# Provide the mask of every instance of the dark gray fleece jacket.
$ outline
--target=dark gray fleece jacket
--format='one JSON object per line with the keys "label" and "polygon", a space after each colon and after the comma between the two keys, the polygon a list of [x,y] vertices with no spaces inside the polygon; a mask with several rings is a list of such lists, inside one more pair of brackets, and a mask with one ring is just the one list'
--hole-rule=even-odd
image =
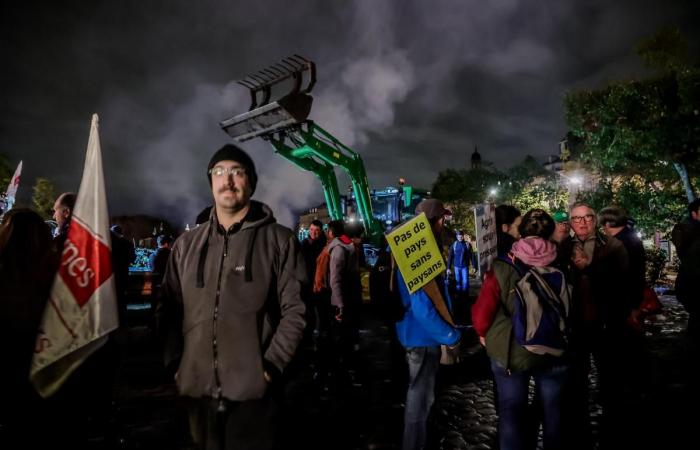
{"label": "dark gray fleece jacket", "polygon": [[209,221],[182,235],[174,243],[164,279],[157,315],[161,336],[182,336],[181,349],[171,345],[166,360],[180,357],[177,384],[181,395],[192,397],[210,397],[238,401],[263,398],[267,387],[263,374],[264,369],[274,375],[282,372],[292,358],[302,337],[305,308],[300,298],[300,287],[306,276],[303,258],[293,231],[276,223],[269,206],[252,200],[249,212],[242,222],[234,225],[228,230],[219,225],[213,208]]}

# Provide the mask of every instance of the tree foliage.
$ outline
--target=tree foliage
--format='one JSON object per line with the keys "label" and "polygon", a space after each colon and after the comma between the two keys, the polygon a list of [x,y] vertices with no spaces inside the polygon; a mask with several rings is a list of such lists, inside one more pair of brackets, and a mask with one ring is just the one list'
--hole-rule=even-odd
{"label": "tree foliage", "polygon": [[684,51],[680,34],[671,30],[665,30],[640,44],[638,51],[648,64],[658,70],[654,76],[646,79],[614,82],[599,90],[586,90],[570,93],[565,97],[566,118],[572,133],[583,140],[585,149],[580,156],[583,161],[593,166],[604,175],[632,175],[644,173],[648,180],[680,180],[690,201],[695,195],[694,177],[700,167],[700,69],[681,63]]}
{"label": "tree foliage", "polygon": [[53,215],[53,208],[56,198],[56,190],[54,184],[47,178],[38,177],[33,188],[33,196],[32,200],[34,208],[44,219],[50,219]]}
{"label": "tree foliage", "polygon": [[543,209],[551,213],[560,209],[566,209],[568,204],[569,194],[567,190],[560,187],[554,180],[548,178],[543,180],[537,180],[523,187],[513,198],[512,204],[516,207],[523,213],[531,209],[536,208]]}
{"label": "tree foliage", "polygon": [[12,168],[7,156],[1,153],[0,154],[0,190],[4,193],[12,177],[14,172],[14,168]]}
{"label": "tree foliage", "polygon": [[528,154],[520,163],[510,168],[507,172],[507,182],[503,183],[502,189],[503,193],[503,198],[510,199],[514,199],[518,195],[529,185],[536,181],[541,177],[550,178],[556,175],[547,170],[532,156]]}
{"label": "tree foliage", "polygon": [[462,229],[471,234],[475,234],[473,211],[474,206],[485,202],[488,198],[490,189],[503,183],[505,176],[488,164],[484,164],[483,166],[469,170],[465,169],[448,169],[440,172],[432,188],[432,195],[450,206],[452,213],[452,226],[457,229]]}
{"label": "tree foliage", "polygon": [[508,169],[506,173],[500,172],[487,163],[480,167],[469,170],[463,169],[450,169],[440,172],[432,190],[433,196],[442,200],[449,205],[452,211],[453,227],[463,229],[469,233],[474,233],[474,206],[492,201],[497,204],[512,204],[524,212],[532,208],[542,208],[548,211],[566,207],[568,200],[568,191],[560,186],[557,182],[556,174],[543,168],[534,157],[527,155],[520,163]]}
{"label": "tree foliage", "polygon": [[631,177],[617,177],[611,180],[604,180],[599,183],[596,190],[580,192],[576,200],[588,203],[596,210],[613,205],[620,205],[628,211],[629,215],[636,223],[635,227],[648,236],[652,235],[657,230],[666,231],[671,229],[685,210],[684,194],[679,185],[676,184],[675,189],[664,188],[663,183],[649,182],[645,177],[639,175]]}

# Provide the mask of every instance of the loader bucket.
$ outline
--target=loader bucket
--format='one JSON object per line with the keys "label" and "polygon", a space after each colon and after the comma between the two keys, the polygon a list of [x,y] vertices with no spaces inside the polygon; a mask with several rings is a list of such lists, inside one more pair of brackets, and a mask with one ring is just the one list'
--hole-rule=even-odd
{"label": "loader bucket", "polygon": [[[315,63],[297,55],[283,59],[278,63],[236,82],[249,89],[251,96],[251,103],[249,111],[220,122],[220,126],[237,142],[245,141],[259,136],[266,136],[303,122],[307,119],[310,112],[313,99],[309,94],[316,82]],[[293,85],[290,91],[277,100],[271,101],[272,87],[288,79],[292,79]],[[304,72],[308,72],[308,79],[306,88],[302,90],[303,76]]]}

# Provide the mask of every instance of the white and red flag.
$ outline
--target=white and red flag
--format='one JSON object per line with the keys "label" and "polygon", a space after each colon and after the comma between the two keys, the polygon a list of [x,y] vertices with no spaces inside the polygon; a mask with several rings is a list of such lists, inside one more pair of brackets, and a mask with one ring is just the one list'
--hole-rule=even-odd
{"label": "white and red flag", "polygon": [[98,128],[98,116],[93,114],[83,175],[67,237],[62,253],[60,264],[43,317],[30,372],[30,378],[35,388],[44,398],[56,392],[77,367],[106,342],[108,333],[118,327],[117,301],[111,262],[111,241]]}
{"label": "white and red flag", "polygon": [[6,200],[6,204],[5,213],[9,211],[14,206],[15,200],[16,195],[20,181],[22,168],[22,161],[20,161],[12,178],[8,186],[5,194]]}

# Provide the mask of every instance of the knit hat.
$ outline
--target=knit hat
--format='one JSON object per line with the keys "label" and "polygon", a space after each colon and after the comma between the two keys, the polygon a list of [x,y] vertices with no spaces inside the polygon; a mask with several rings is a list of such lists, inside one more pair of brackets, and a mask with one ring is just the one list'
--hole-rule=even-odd
{"label": "knit hat", "polygon": [[218,162],[228,160],[237,162],[243,166],[246,170],[252,191],[251,196],[255,190],[257,182],[257,175],[254,162],[246,152],[233,144],[226,144],[213,155],[207,167],[207,175],[211,187],[211,170]]}

